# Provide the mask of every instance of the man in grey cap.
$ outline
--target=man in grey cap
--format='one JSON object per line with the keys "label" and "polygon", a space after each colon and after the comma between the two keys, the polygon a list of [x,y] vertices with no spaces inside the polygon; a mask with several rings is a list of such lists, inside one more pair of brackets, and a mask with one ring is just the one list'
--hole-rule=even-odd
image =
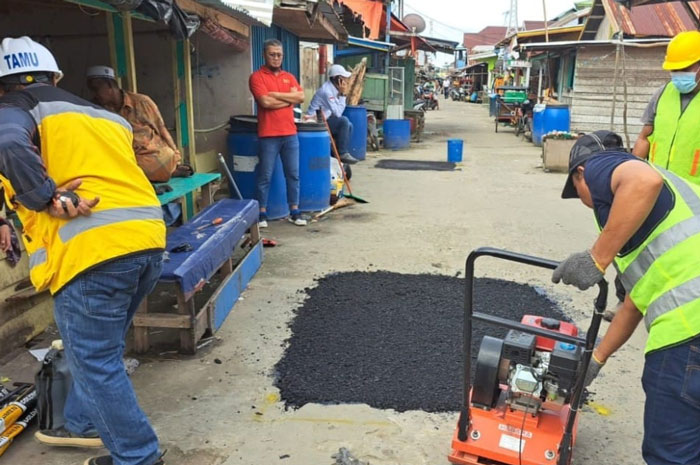
{"label": "man in grey cap", "polygon": [[562,198],[578,198],[593,211],[601,235],[589,250],[573,254],[561,263],[553,273],[552,281],[573,285],[582,290],[588,289],[602,279],[607,266],[614,265],[626,292],[624,301],[600,343],[594,350],[585,382],[586,387],[593,381],[608,358],[625,343],[643,319],[649,333],[645,350],[645,364],[642,382],[646,395],[642,452],[645,462],[652,465],[700,463],[700,360],[700,219],[700,189],[677,176],[623,151],[620,136],[608,131],[597,131],[579,138],[571,151],[568,176]]}

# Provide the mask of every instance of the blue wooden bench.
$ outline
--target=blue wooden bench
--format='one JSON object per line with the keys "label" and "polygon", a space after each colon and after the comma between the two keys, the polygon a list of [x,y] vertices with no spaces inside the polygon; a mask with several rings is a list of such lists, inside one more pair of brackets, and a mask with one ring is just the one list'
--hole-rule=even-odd
{"label": "blue wooden bench", "polygon": [[[220,327],[247,285],[262,264],[263,252],[258,226],[259,207],[256,200],[223,199],[208,206],[187,223],[167,235],[167,253],[160,282],[174,287],[177,298],[177,313],[161,313],[149,312],[147,300],[138,310],[133,321],[134,329],[134,351],[142,353],[149,349],[149,328],[173,328],[179,331],[180,352],[194,354],[201,336],[214,334]],[[218,272],[222,273],[222,280],[212,295],[202,307],[196,308],[194,295]],[[171,251],[182,244],[189,244],[193,250],[177,253]],[[245,250],[244,257],[234,262],[234,254],[242,244]],[[202,228],[218,218],[222,219],[221,224]]]}
{"label": "blue wooden bench", "polygon": [[172,192],[165,192],[157,197],[162,205],[181,199],[183,224],[195,215],[194,194],[198,188],[202,188],[202,209],[213,203],[213,192],[211,188],[212,183],[221,179],[221,173],[194,173],[192,176],[172,178],[167,183],[156,183],[155,187],[167,185],[172,188]]}

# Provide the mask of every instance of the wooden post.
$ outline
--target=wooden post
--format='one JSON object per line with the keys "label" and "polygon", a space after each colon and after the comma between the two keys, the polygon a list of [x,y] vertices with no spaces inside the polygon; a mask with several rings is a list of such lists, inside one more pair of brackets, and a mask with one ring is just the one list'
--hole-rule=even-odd
{"label": "wooden post", "polygon": [[[189,40],[172,40],[172,55],[175,121],[176,129],[176,142],[185,160],[196,170],[196,155],[194,145],[194,126],[191,69],[191,62],[189,50],[190,44]],[[195,211],[194,195],[187,193],[183,206],[183,219],[185,211],[193,215]]]}
{"label": "wooden post", "polygon": [[127,90],[133,92],[137,92],[137,82],[135,66],[135,57],[133,39],[132,19],[130,14],[127,12],[121,12],[123,27],[124,51],[126,66],[126,70]]}
{"label": "wooden post", "polygon": [[137,92],[137,84],[133,43],[133,34],[131,18],[127,11],[120,14],[107,12],[106,16],[108,39],[110,51],[110,65],[115,71],[116,79],[119,86],[133,92]]}

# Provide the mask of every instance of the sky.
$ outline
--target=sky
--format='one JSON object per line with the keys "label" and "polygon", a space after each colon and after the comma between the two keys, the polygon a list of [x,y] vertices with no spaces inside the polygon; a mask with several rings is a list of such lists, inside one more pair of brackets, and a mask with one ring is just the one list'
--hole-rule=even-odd
{"label": "sky", "polygon": [[[504,13],[510,9],[511,0],[404,0],[404,14],[416,13],[420,15],[426,20],[427,28],[423,34],[427,36],[462,42],[463,32],[477,32],[489,25],[506,25]],[[542,0],[518,0],[518,24],[522,24],[523,20],[544,20]],[[573,7],[574,0],[544,0],[546,6],[548,18],[552,18]],[[444,61],[445,57],[441,57],[438,61]]]}

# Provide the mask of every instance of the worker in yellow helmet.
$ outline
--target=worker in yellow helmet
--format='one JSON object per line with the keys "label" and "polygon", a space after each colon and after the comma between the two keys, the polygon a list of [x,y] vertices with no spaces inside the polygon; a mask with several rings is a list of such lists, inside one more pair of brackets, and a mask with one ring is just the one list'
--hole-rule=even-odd
{"label": "worker in yellow helmet", "polygon": [[[698,95],[700,88],[700,31],[686,31],[678,34],[668,45],[663,68],[671,72],[671,81],[656,91],[641,118],[644,125],[633,148],[633,154],[675,174],[696,185],[700,185],[700,99]],[[625,292],[620,280],[616,279],[615,284],[619,301],[618,310],[625,298]],[[617,310],[607,310],[604,315],[605,320],[611,321]]]}
{"label": "worker in yellow helmet", "polygon": [[700,31],[687,31],[679,34],[669,43],[663,68],[671,72],[671,81],[658,90],[652,98],[642,118],[643,127],[633,149],[634,154],[676,174],[692,183],[700,185],[700,119],[700,84]]}
{"label": "worker in yellow helmet", "polygon": [[54,299],[54,315],[63,343],[73,382],[65,404],[63,423],[35,434],[40,443],[55,446],[106,447],[111,454],[88,458],[84,465],[163,465],[156,435],[139,405],[123,364],[124,340],[138,305],[153,288],[160,276],[165,244],[165,227],[160,204],[151,185],[137,163],[132,146],[132,127],[121,117],[55,86],[62,75],[50,50],[27,37],[3,39],[0,45],[0,179],[7,205],[16,212],[23,225],[22,236],[29,255],[30,278],[37,290],[49,289]]}

